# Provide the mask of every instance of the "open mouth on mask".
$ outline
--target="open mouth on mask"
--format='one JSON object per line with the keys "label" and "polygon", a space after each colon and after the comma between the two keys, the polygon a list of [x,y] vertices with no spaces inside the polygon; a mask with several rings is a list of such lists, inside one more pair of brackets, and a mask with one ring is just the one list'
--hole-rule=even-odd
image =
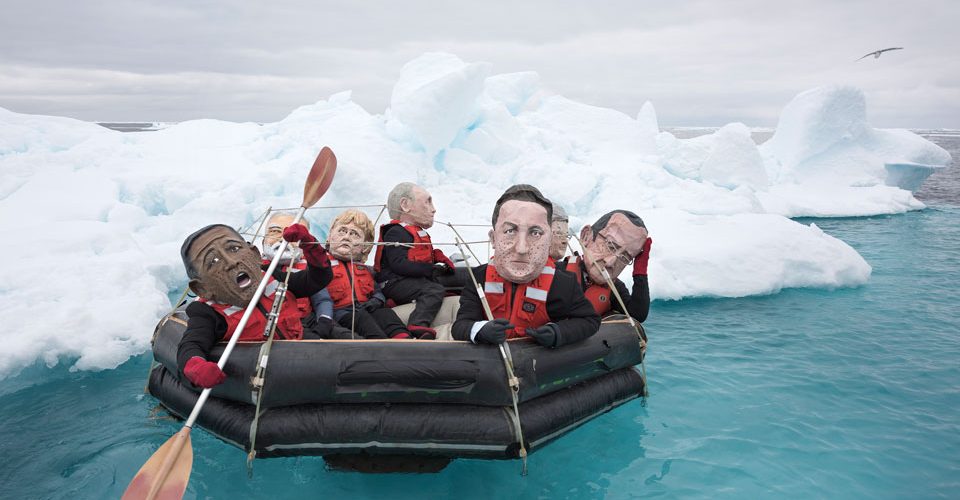
{"label": "open mouth on mask", "polygon": [[237,274],[236,279],[237,283],[241,289],[245,288],[251,284],[252,280],[250,276],[246,273],[241,271]]}

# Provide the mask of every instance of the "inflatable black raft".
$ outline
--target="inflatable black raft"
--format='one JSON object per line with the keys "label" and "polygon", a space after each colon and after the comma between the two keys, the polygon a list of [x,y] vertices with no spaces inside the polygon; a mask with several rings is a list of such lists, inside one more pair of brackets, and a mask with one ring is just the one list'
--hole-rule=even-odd
{"label": "inflatable black raft", "polygon": [[[509,342],[509,351],[519,384],[519,417],[514,413],[513,398],[503,357],[497,347],[457,341],[370,340],[275,341],[270,352],[261,401],[261,416],[254,427],[255,397],[251,384],[263,342],[239,342],[225,366],[228,380],[214,389],[196,423],[223,440],[249,451],[253,430],[257,457],[308,455],[338,456],[415,456],[445,458],[465,457],[507,459],[519,456],[521,434],[527,451],[533,451],[596,416],[642,395],[644,383],[635,368],[642,356],[637,334],[624,319],[607,319],[596,335],[582,342],[551,350],[524,339]],[[189,414],[199,396],[198,389],[179,377],[175,353],[187,321],[182,309],[164,318],[157,327],[153,348],[156,365],[152,370],[147,390],[171,412],[183,418]],[[225,344],[219,345],[210,358],[217,359]]]}

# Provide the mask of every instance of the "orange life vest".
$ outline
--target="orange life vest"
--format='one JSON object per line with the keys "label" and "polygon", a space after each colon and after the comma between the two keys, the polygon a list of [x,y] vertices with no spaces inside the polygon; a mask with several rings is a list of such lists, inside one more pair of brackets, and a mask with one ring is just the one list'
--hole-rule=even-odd
{"label": "orange life vest", "polygon": [[[311,302],[309,297],[300,297],[296,299],[297,307],[301,314],[301,318],[304,318],[311,314],[313,310]],[[307,265],[305,261],[301,259],[293,265],[293,272],[298,272],[306,269]],[[277,268],[280,272],[285,273],[287,269],[287,266],[281,265]],[[270,264],[270,260],[263,260],[262,262],[265,266]]]}
{"label": "orange life vest", "polygon": [[[290,340],[300,340],[303,336],[300,312],[296,305],[295,296],[288,290],[281,308],[277,322],[278,338]],[[224,317],[227,323],[227,331],[223,339],[225,341],[229,340],[234,334],[245,311],[245,308],[200,298],[199,301],[205,303],[215,310]],[[259,308],[255,308],[238,340],[245,341],[256,341],[265,340],[264,332],[267,322],[266,316]],[[279,283],[271,277],[260,300],[260,304],[264,311],[270,312]]]}
{"label": "orange life vest", "polygon": [[[382,243],[384,234],[391,227],[398,224],[403,226],[405,230],[411,234],[413,238],[413,247],[408,249],[407,257],[409,261],[423,263],[434,264],[432,243],[429,234],[419,226],[402,223],[398,220],[391,220],[389,223],[381,226],[379,235],[378,242]],[[381,262],[384,245],[377,245],[374,263],[374,268],[376,272],[380,272],[382,268]]]}
{"label": "orange life vest", "polygon": [[550,320],[547,310],[547,296],[554,277],[554,267],[545,266],[540,275],[529,283],[521,284],[513,284],[513,296],[509,298],[505,292],[505,284],[510,282],[505,282],[492,264],[488,264],[486,269],[484,291],[492,313],[495,319],[507,318],[515,328],[507,333],[508,338],[513,338],[526,336],[525,329],[529,327],[534,328],[547,324]]}
{"label": "orange life vest", "polygon": [[[341,261],[337,259],[331,259],[333,277],[327,287],[333,301],[335,310],[351,306],[354,293],[358,304],[368,302],[375,292],[375,282],[373,274],[367,265]],[[353,293],[351,293],[351,274],[353,278]]]}
{"label": "orange life vest", "polygon": [[[612,290],[607,286],[594,283],[587,286],[584,290],[584,295],[594,308],[597,313],[602,316],[609,312],[612,307]],[[582,289],[584,284],[583,275],[583,271],[581,268],[581,258],[577,257],[574,261],[568,262],[567,267],[567,271],[573,273]]]}

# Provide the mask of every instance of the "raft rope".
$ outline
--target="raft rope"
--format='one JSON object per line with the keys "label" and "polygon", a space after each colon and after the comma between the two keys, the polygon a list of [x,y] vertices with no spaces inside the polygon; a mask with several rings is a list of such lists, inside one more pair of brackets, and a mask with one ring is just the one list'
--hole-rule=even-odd
{"label": "raft rope", "polygon": [[351,296],[351,340],[356,340],[356,335],[355,331],[356,323],[356,314],[357,310],[355,286],[355,279],[356,269],[353,265],[352,255],[348,264],[352,269],[353,273],[348,270],[350,276]]}
{"label": "raft rope", "polygon": [[[454,231],[455,235],[455,240],[460,242],[464,244],[467,248],[470,253],[478,263],[482,262],[472,250],[469,246],[464,240],[460,234],[452,223],[447,222],[446,224],[450,229]],[[466,261],[467,256],[463,251],[458,242],[457,246]],[[473,243],[480,243],[478,242],[470,242]]]}
{"label": "raft rope", "polygon": [[[350,273],[351,278],[350,282],[351,286],[351,306],[352,310],[351,319],[351,339],[356,339],[355,331],[357,306],[356,303],[355,280],[356,268],[353,261],[352,256],[351,257],[350,265],[351,264],[353,272]],[[383,213],[386,209],[386,205],[382,205],[380,210],[373,224],[374,229],[376,227]],[[367,246],[367,242],[361,242],[361,245]],[[366,260],[366,254],[364,260],[364,263]],[[372,243],[370,248],[373,248]]]}
{"label": "raft rope", "polygon": [[258,220],[259,220],[259,224],[256,231],[255,231],[251,240],[252,244],[260,234],[260,232],[263,228],[269,217],[272,211],[272,207],[268,207]]}
{"label": "raft rope", "polygon": [[[645,367],[645,357],[647,344],[645,333],[643,327],[638,324],[630,314],[624,302],[611,277],[605,268],[598,263],[597,259],[592,259],[595,267],[600,270],[608,286],[619,303],[631,326],[633,327],[637,334],[641,350],[641,375],[644,387],[643,394],[645,398],[649,396],[649,392]],[[589,252],[580,239],[574,232],[569,233],[574,237],[580,246],[584,253],[584,258]],[[574,256],[580,256],[575,251]]]}
{"label": "raft rope", "polygon": [[[519,456],[522,460],[522,468],[521,475],[527,476],[527,452],[522,430],[519,414],[518,399],[520,385],[515,373],[512,358],[507,340],[498,345],[504,364],[508,384],[511,390],[513,409],[512,415],[507,407],[507,412],[512,418],[519,446]],[[467,272],[476,289],[489,322],[495,319],[484,292],[473,273],[468,264]],[[450,226],[454,231],[458,240],[465,245],[456,229]],[[459,242],[457,245],[462,254],[467,258]]]}
{"label": "raft rope", "polygon": [[444,225],[450,226],[469,227],[489,227],[489,225],[487,224],[467,224],[461,223],[443,222],[437,221],[440,223]]}
{"label": "raft rope", "polygon": [[273,304],[267,318],[267,324],[264,331],[265,343],[261,346],[258,358],[256,375],[251,379],[252,390],[251,395],[256,404],[254,417],[251,423],[249,435],[250,446],[246,461],[248,477],[252,477],[253,471],[253,461],[256,456],[256,449],[255,445],[259,421],[261,414],[261,405],[265,380],[265,374],[277,327],[277,323],[282,305],[285,300],[288,282],[294,268],[291,262],[287,268],[284,281],[279,284],[275,293]]}
{"label": "raft rope", "polygon": [[[336,209],[347,208],[372,208],[379,207],[386,208],[386,204],[372,204],[368,205],[347,205],[325,206],[316,206],[308,208],[307,210]],[[289,208],[281,208],[275,209],[278,211],[287,211],[298,210],[302,207],[291,207]]]}
{"label": "raft rope", "polygon": [[[391,247],[399,247],[412,248],[418,245],[447,246],[456,246],[460,244],[457,242],[442,242],[420,243],[416,243],[412,242],[408,243],[398,242],[364,242],[365,245]],[[473,244],[488,243],[490,240],[478,240],[474,241],[463,241],[464,244]]]}

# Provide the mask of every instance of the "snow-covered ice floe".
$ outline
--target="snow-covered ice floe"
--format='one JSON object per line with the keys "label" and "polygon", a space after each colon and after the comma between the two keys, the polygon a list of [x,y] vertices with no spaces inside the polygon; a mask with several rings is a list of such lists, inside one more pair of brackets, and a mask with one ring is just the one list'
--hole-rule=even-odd
{"label": "snow-covered ice floe", "polygon": [[[786,217],[890,214],[924,207],[911,193],[931,171],[950,163],[946,151],[906,130],[876,130],[867,125],[864,93],[850,87],[823,87],[803,92],[785,107],[773,138],[756,147],[745,124],[733,123],[705,136],[682,140],[660,130],[653,105],[648,102],[635,119],[620,112],[579,103],[542,90],[536,73],[491,74],[490,64],[464,62],[450,54],[426,54],[404,66],[385,114],[372,114],[353,102],[348,91],[297,109],[280,122],[264,124],[195,120],[152,132],[122,133],[68,118],[26,115],[0,109],[0,230],[11,238],[0,261],[0,312],[12,325],[1,332],[0,378],[38,361],[51,365],[68,358],[76,369],[108,369],[147,349],[154,323],[169,307],[169,295],[183,289],[186,279],[178,253],[183,237],[200,226],[216,222],[249,226],[268,207],[293,207],[300,203],[303,179],[321,145],[330,145],[340,160],[337,176],[321,206],[382,204],[390,188],[401,180],[422,183],[433,193],[440,221],[488,225],[493,201],[509,184],[529,182],[566,207],[575,231],[615,207],[633,210],[645,219],[655,240],[650,267],[652,295],[661,299],[707,296],[729,297],[773,293],[785,287],[837,287],[862,285],[870,278],[871,266],[846,243]],[[315,232],[321,235],[339,208],[308,211]],[[466,240],[486,240],[486,227],[461,227]],[[453,242],[450,229],[438,224],[431,232],[436,242]],[[481,259],[488,254],[484,244],[476,244]],[[379,208],[367,208],[372,218],[379,216]]]}

